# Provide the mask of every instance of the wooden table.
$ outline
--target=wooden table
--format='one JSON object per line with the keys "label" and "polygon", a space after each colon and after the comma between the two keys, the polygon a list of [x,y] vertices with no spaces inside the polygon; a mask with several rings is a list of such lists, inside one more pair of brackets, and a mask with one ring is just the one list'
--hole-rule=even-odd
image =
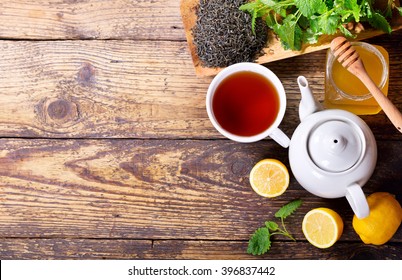
{"label": "wooden table", "polygon": [[[288,151],[269,139],[251,144],[240,144],[224,139],[212,126],[205,111],[205,94],[211,78],[196,78],[183,30],[178,0],[133,1],[125,0],[2,0],[0,4],[0,183],[0,259],[322,259],[402,259],[402,229],[384,246],[364,245],[352,228],[352,212],[345,199],[323,199],[310,195],[292,178],[286,194],[274,199],[263,198],[254,193],[249,184],[249,172],[255,163],[264,158],[277,158],[289,167]],[[381,191],[391,192],[402,202],[402,137],[383,114],[373,116],[363,116],[377,139],[379,156],[376,170],[364,189],[366,194]],[[298,106],[300,99],[296,79],[300,74],[307,77],[317,98],[323,101],[325,50],[267,64],[283,81],[288,101],[286,115],[281,127],[290,137],[298,124]],[[298,242],[276,237],[269,254],[259,257],[246,254],[247,243],[252,232],[273,216],[280,206],[295,198],[303,198],[304,204],[286,223]],[[339,242],[329,249],[323,250],[315,248],[306,241],[301,231],[301,220],[310,209],[321,206],[332,208],[341,215],[345,223],[345,230]],[[389,36],[385,35],[367,41],[384,46],[390,53],[390,78],[389,97],[402,111],[402,32],[398,31]]]}

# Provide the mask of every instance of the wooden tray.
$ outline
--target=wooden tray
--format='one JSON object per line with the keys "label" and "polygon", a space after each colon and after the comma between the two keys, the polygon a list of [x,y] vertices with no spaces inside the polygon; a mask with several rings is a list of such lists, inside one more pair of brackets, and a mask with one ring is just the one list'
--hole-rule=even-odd
{"label": "wooden tray", "polygon": [[[197,76],[212,76],[217,74],[223,68],[211,68],[202,66],[199,58],[196,53],[196,49],[193,40],[192,30],[197,20],[196,10],[200,0],[181,0],[180,9],[187,41]],[[340,35],[329,36],[325,35],[321,36],[317,44],[311,45],[304,45],[300,51],[283,50],[281,43],[272,31],[269,31],[268,38],[268,47],[264,48],[263,50],[265,54],[256,60],[257,63],[262,64],[299,55],[316,51],[328,48],[330,43],[333,38]],[[378,30],[365,30],[358,35],[354,40],[355,41],[363,40],[369,38],[383,34],[383,32]],[[394,31],[402,28],[402,17],[395,15],[391,24]],[[386,1],[388,0],[382,0],[376,2]]]}

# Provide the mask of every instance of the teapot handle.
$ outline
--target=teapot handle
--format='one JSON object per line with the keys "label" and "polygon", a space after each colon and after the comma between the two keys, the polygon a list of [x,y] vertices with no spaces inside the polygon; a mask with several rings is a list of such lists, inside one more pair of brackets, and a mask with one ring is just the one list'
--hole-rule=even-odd
{"label": "teapot handle", "polygon": [[366,197],[365,196],[362,190],[361,186],[356,183],[354,183],[354,184],[346,188],[346,197],[351,207],[355,214],[356,214],[357,218],[362,219],[368,216],[370,212]]}

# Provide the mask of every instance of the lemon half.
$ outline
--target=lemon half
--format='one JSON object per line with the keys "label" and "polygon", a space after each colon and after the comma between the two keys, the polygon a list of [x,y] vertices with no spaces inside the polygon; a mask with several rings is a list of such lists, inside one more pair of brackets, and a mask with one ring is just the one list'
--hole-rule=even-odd
{"label": "lemon half", "polygon": [[275,159],[265,159],[258,162],[252,169],[250,173],[250,182],[251,186],[256,193],[262,196],[267,197],[275,197],[280,195],[285,192],[289,185],[289,174],[288,170],[285,165],[281,162]]}
{"label": "lemon half", "polygon": [[339,239],[342,234],[344,225],[341,217],[334,211],[328,208],[317,208],[308,212],[305,216],[302,223],[302,230],[306,238],[310,243],[316,247],[321,248],[328,248],[335,244]]}

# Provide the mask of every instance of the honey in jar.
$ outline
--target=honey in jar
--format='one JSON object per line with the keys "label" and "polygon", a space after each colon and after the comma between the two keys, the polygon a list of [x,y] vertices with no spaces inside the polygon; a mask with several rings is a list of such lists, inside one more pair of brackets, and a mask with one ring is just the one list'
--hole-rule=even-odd
{"label": "honey in jar", "polygon": [[[359,115],[363,115],[376,114],[381,111],[380,107],[362,82],[355,76],[347,70],[339,63],[330,50],[327,51],[327,57],[325,87],[325,97],[324,104],[326,108],[330,108],[343,109]],[[351,43],[359,54],[362,61],[369,76],[386,96],[388,92],[389,72],[389,59],[387,51],[382,47],[362,42]]]}

